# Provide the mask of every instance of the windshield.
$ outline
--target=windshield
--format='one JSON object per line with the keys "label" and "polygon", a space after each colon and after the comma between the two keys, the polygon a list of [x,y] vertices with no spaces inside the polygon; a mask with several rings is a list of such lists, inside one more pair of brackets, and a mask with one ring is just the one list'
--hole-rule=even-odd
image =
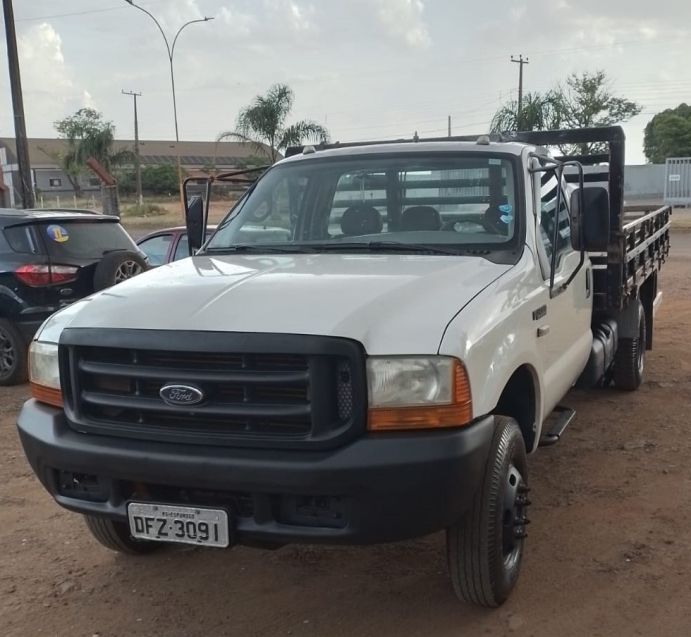
{"label": "windshield", "polygon": [[452,253],[474,250],[504,250],[515,239],[518,199],[513,163],[510,159],[486,153],[451,155],[411,155],[353,156],[339,160],[319,159],[290,162],[270,169],[222,223],[205,248],[210,253],[243,249],[301,251],[338,251],[398,249],[403,251],[424,250]]}

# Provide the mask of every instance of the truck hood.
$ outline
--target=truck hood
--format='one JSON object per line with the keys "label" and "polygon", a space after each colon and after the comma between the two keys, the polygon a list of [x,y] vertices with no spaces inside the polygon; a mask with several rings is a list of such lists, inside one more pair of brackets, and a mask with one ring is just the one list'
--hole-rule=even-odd
{"label": "truck hood", "polygon": [[490,262],[480,257],[459,256],[300,254],[296,255],[263,255],[199,256],[163,266],[97,294],[86,300],[67,327],[120,328],[155,330],[188,330],[307,334],[345,337],[360,341],[370,354],[436,354],[443,333],[450,320],[474,297],[511,267]]}

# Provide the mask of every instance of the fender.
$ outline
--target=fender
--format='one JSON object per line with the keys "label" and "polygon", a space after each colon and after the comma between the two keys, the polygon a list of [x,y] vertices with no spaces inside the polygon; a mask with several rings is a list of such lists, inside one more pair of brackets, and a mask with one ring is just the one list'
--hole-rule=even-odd
{"label": "fender", "polygon": [[527,250],[519,263],[489,286],[466,306],[449,324],[440,344],[439,354],[459,357],[465,365],[469,376],[474,415],[478,417],[492,412],[509,380],[519,367],[527,366],[531,373],[535,390],[535,422],[533,426],[535,441],[539,440],[541,424],[544,418],[544,409],[542,392],[543,376],[542,362],[537,352],[535,331],[532,311],[540,288],[535,279],[536,275],[531,254]]}

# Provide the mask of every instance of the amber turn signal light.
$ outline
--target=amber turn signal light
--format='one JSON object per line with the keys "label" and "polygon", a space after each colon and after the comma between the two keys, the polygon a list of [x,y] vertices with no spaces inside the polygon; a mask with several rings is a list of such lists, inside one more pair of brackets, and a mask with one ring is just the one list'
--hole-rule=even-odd
{"label": "amber turn signal light", "polygon": [[32,397],[38,401],[46,404],[61,408],[63,407],[63,400],[61,390],[49,387],[48,387],[31,382],[30,387]]}
{"label": "amber turn signal light", "polygon": [[371,408],[368,412],[368,430],[373,431],[400,431],[422,429],[435,429],[459,427],[469,424],[472,420],[472,401],[468,376],[464,366],[460,361],[455,361],[453,372],[453,403],[448,405],[432,405],[409,407],[385,408]]}

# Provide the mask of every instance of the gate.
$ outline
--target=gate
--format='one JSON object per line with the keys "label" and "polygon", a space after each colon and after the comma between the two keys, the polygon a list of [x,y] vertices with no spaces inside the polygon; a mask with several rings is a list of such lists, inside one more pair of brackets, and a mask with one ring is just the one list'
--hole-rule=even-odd
{"label": "gate", "polygon": [[691,157],[685,158],[669,158],[666,160],[665,183],[665,193],[664,197],[665,203],[674,205],[685,206],[691,205]]}

